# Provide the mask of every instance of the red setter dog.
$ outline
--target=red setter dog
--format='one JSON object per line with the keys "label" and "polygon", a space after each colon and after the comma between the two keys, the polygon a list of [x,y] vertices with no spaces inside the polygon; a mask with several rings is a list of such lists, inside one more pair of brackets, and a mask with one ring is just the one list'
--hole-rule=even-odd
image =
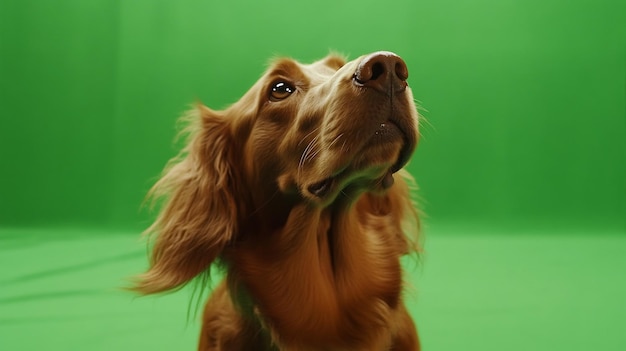
{"label": "red setter dog", "polygon": [[192,113],[187,146],[169,165],[152,191],[153,196],[164,196],[166,201],[157,220],[148,230],[155,238],[149,270],[138,279],[134,288],[145,295],[179,288],[199,275],[206,277],[212,263],[219,262],[227,277],[213,292],[205,307],[199,350],[419,350],[419,343],[415,327],[402,300],[403,280],[400,258],[415,249],[419,222],[409,195],[409,177],[402,169],[412,155],[418,140],[418,114],[407,81],[407,66],[400,57],[390,52],[376,52],[346,63],[343,59],[332,55],[307,66],[286,58],[276,61],[255,85],[236,103],[224,111],[214,111],[201,105]]}

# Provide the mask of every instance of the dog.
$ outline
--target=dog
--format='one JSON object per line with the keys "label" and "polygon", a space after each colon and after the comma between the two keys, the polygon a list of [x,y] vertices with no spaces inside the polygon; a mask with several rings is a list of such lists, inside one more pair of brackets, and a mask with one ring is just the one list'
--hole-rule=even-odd
{"label": "dog", "polygon": [[403,278],[400,258],[418,249],[419,217],[410,196],[411,178],[404,169],[419,142],[418,114],[408,82],[408,67],[399,56],[390,52],[374,52],[349,62],[333,54],[311,64],[303,64],[291,59],[277,59],[241,99],[221,112],[198,104],[188,117],[186,146],[168,165],[150,195],[162,199],[160,214],[147,232],[153,236],[149,270],[136,278],[133,289],[144,295],[174,290],[197,278],[206,278],[213,262],[223,268],[226,277],[212,292],[203,313],[199,350],[419,350],[419,340],[415,326],[403,302]]}

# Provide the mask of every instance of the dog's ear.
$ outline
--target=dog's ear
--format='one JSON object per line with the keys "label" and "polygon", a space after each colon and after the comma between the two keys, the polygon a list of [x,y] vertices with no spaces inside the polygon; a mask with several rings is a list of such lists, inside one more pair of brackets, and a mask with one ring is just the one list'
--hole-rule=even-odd
{"label": "dog's ear", "polygon": [[153,225],[147,230],[148,234],[156,237],[152,251],[149,270],[138,278],[135,285],[132,289],[144,294],[157,293],[181,287],[202,272],[207,272],[211,264],[219,255],[224,247],[233,237],[237,231],[238,210],[234,194],[237,178],[233,164],[233,155],[234,149],[228,121],[219,113],[199,105],[190,115],[187,145],[180,155],[171,160],[163,175],[150,192],[151,197],[165,199],[161,212]]}

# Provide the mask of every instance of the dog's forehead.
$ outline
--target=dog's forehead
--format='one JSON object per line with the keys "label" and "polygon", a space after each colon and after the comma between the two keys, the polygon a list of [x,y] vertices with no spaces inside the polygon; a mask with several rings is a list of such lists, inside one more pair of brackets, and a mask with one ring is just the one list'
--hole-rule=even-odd
{"label": "dog's forehead", "polygon": [[320,60],[310,63],[302,63],[296,60],[289,58],[282,58],[274,61],[270,68],[271,75],[291,77],[296,80],[304,80],[314,84],[314,83],[326,80],[345,64],[345,60],[341,57],[337,55],[332,54]]}

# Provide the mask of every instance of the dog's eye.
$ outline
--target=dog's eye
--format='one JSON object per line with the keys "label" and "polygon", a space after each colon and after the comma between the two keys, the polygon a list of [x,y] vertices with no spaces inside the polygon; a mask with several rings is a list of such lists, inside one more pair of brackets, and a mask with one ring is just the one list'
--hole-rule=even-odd
{"label": "dog's eye", "polygon": [[290,96],[295,90],[295,88],[291,85],[285,82],[280,81],[275,84],[274,84],[270,92],[270,100],[273,101],[277,101],[282,100]]}

